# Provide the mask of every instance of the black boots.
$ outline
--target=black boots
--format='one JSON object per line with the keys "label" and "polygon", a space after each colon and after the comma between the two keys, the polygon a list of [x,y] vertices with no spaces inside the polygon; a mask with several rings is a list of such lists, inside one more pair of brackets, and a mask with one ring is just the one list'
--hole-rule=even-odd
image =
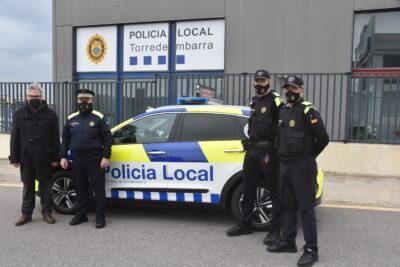
{"label": "black boots", "polygon": [[239,224],[227,230],[226,233],[227,235],[232,237],[235,236],[243,235],[252,234],[252,229],[251,225],[249,226],[244,226]]}
{"label": "black boots", "polygon": [[99,228],[104,228],[106,224],[105,219],[105,217],[96,217],[96,228],[101,229]]}
{"label": "black boots", "polygon": [[268,246],[271,245],[277,244],[281,242],[281,239],[282,241],[281,235],[279,231],[273,231],[271,230],[266,236],[263,240],[263,243]]}
{"label": "black boots", "polygon": [[88,217],[86,216],[84,216],[76,215],[70,222],[69,224],[72,226],[78,225],[84,222],[87,222],[88,221]]}
{"label": "black boots", "polygon": [[291,242],[286,241],[282,240],[281,242],[271,245],[270,244],[267,248],[267,251],[276,253],[285,252],[292,253],[296,253],[297,251],[297,247],[295,241]]}
{"label": "black boots", "polygon": [[311,266],[316,262],[319,260],[318,254],[318,250],[317,249],[307,248],[302,249],[304,250],[303,254],[300,258],[297,263],[298,266]]}

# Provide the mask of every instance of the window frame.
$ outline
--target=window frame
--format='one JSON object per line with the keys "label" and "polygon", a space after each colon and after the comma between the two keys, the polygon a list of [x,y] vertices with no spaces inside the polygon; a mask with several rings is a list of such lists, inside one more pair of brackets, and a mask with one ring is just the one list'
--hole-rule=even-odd
{"label": "window frame", "polygon": [[204,112],[184,112],[186,113],[182,113],[177,130],[175,137],[174,142],[203,142],[222,141],[226,141],[241,140],[241,138],[235,139],[229,139],[201,140],[181,140],[183,129],[184,120],[187,115],[196,114],[217,115],[225,116],[229,116],[232,118],[234,127],[235,127],[236,134],[239,134],[240,136],[244,136],[239,120],[237,117],[239,115],[222,113]]}
{"label": "window frame", "polygon": [[352,73],[356,72],[367,71],[378,75],[387,71],[393,71],[400,72],[400,66],[396,67],[377,67],[373,66],[365,67],[356,67],[353,60],[354,55],[356,47],[354,43],[355,35],[356,34],[355,30],[356,16],[360,14],[374,14],[381,13],[400,12],[400,7],[394,7],[392,8],[378,9],[358,10],[354,10],[353,13],[352,29],[351,48],[350,66],[351,66]]}
{"label": "window frame", "polygon": [[[181,114],[180,112],[163,112],[161,113],[150,114],[139,118],[135,120],[134,118],[132,122],[131,122],[114,131],[112,134],[113,140],[112,146],[117,145],[142,145],[149,144],[166,143],[170,143],[174,141],[175,139],[177,131],[177,127],[180,120]],[[170,134],[167,141],[163,142],[158,142],[138,143],[120,143],[118,144],[114,143],[114,136],[117,132],[134,123],[142,120],[148,118],[156,116],[164,115],[166,114],[176,114],[176,116],[172,125],[171,129]]]}

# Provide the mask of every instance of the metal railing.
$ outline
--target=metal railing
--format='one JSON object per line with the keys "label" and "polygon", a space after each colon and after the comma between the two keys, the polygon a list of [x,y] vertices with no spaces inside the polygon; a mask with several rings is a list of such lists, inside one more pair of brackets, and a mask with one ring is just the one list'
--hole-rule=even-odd
{"label": "metal railing", "polygon": [[[149,107],[156,107],[175,103],[176,96],[194,96],[200,90],[204,89],[215,98],[220,100],[227,105],[234,105],[247,106],[255,92],[252,85],[252,73],[237,74],[186,75],[182,74],[156,75],[152,78],[122,80],[124,81],[106,80],[82,80],[78,82],[50,83],[51,82],[39,83],[44,91],[44,96],[50,107],[56,111],[60,120],[60,128],[65,122],[67,115],[75,109],[75,90],[79,88],[86,88],[96,91],[95,108],[104,113],[111,126],[116,124],[144,111]],[[297,73],[304,81],[305,99],[313,103],[320,112],[332,141],[346,141],[381,143],[400,143],[400,119],[398,103],[400,99],[399,77],[378,76],[374,77],[353,75],[349,73]],[[6,133],[11,131],[12,114],[17,109],[23,106],[25,102],[25,91],[30,83],[0,83],[0,132]],[[273,88],[282,95],[282,88],[283,79],[288,73],[272,73]]]}

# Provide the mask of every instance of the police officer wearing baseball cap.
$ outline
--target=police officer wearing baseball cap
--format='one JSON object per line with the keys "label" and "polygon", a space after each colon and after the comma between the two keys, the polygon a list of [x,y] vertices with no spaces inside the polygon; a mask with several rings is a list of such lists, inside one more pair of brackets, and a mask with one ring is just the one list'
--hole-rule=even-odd
{"label": "police officer wearing baseball cap", "polygon": [[305,244],[303,248],[304,253],[298,261],[298,266],[310,266],[318,260],[317,232],[315,211],[314,208],[316,204],[316,185],[317,169],[316,158],[323,150],[327,145],[329,141],[329,137],[321,117],[317,110],[313,107],[312,103],[304,101],[303,97],[304,93],[304,89],[303,80],[296,76],[288,76],[285,80],[283,87],[287,101],[287,105],[282,108],[279,117],[279,130],[277,144],[277,150],[280,160],[280,177],[282,184],[281,192],[284,209],[284,216],[282,236],[282,242],[268,246],[267,250],[271,252],[289,252],[293,253],[297,252],[297,248],[295,240],[297,233],[297,211],[300,211],[302,221]]}
{"label": "police officer wearing baseball cap", "polygon": [[269,72],[265,70],[258,70],[254,76],[254,87],[257,95],[253,97],[250,105],[251,109],[251,113],[248,123],[248,139],[241,141],[246,152],[243,167],[243,175],[244,195],[242,209],[242,216],[237,225],[225,231],[230,236],[235,236],[252,233],[252,224],[254,205],[256,199],[257,187],[261,184],[269,190],[273,206],[272,212],[273,216],[269,225],[269,232],[264,241],[265,244],[269,245],[278,243],[281,239],[280,231],[281,213],[282,207],[280,201],[278,181],[278,171],[279,163],[275,148],[275,143],[278,130],[278,125],[279,111],[283,104],[280,96],[271,89],[271,81]]}
{"label": "police officer wearing baseball cap", "polygon": [[111,156],[111,150],[112,136],[103,114],[93,109],[93,100],[94,92],[86,89],[77,90],[77,103],[78,111],[69,115],[62,134],[61,159],[61,165],[64,170],[68,168],[67,154],[69,150],[72,154],[74,179],[77,189],[77,215],[70,221],[70,225],[76,225],[88,221],[87,213],[89,206],[88,200],[90,192],[88,192],[90,178],[91,186],[94,190],[96,209],[96,228],[101,228],[105,227],[105,207],[106,203],[105,198],[105,173],[104,169],[109,165],[109,160]]}

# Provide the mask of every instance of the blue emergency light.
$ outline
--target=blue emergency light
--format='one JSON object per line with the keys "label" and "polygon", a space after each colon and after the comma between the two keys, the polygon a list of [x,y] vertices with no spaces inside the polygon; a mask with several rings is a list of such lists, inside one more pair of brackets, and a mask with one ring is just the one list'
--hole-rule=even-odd
{"label": "blue emergency light", "polygon": [[207,97],[178,97],[177,100],[177,104],[180,105],[194,105],[207,104],[209,100]]}

